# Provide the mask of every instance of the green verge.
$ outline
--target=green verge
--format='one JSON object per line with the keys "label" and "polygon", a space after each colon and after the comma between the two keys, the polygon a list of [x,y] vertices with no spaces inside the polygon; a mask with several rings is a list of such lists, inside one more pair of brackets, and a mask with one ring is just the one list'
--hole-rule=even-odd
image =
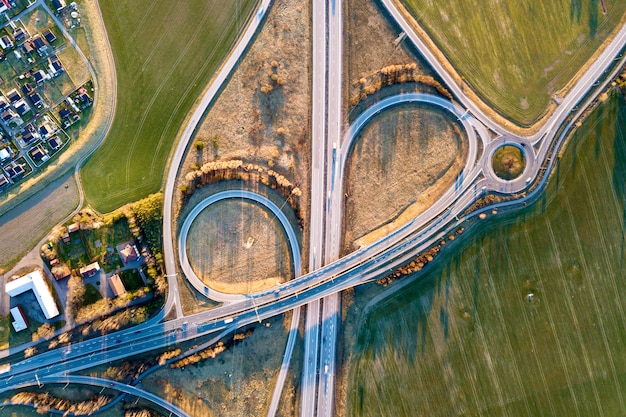
{"label": "green verge", "polygon": [[522,125],[530,125],[540,117],[548,105],[553,94],[562,89],[598,48],[619,23],[626,10],[626,3],[622,0],[605,0],[607,14],[603,14],[600,0],[562,0],[539,1],[533,0],[502,1],[498,0],[453,0],[445,2],[426,0],[401,0],[426,30],[459,72],[486,103],[505,116]]}
{"label": "green verge", "polygon": [[626,294],[623,290],[626,278],[626,104],[622,97],[613,97],[593,112],[575,134],[541,200],[521,211],[489,217],[481,227],[472,227],[432,264],[433,269],[400,291],[382,300],[361,321],[349,376],[348,399],[350,416],[439,416],[464,415],[552,416],[561,415],[620,415],[626,407]]}
{"label": "green verge", "polygon": [[103,145],[88,161],[81,174],[88,204],[101,212],[108,212],[126,203],[138,200],[161,188],[167,158],[180,126],[197,98],[226,55],[244,26],[256,2],[252,0],[222,1],[217,0],[174,2],[155,2],[151,0],[138,0],[130,2],[103,0],[100,4],[114,56],[117,74],[117,109],[110,133]]}

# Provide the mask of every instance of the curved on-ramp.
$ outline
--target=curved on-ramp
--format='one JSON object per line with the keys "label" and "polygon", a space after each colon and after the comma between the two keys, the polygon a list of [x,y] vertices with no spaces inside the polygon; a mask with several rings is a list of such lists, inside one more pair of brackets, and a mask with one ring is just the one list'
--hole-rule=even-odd
{"label": "curved on-ramp", "polygon": [[189,262],[186,249],[187,234],[193,222],[196,218],[203,210],[211,205],[223,200],[236,199],[247,200],[259,204],[271,212],[279,221],[287,236],[294,267],[294,272],[301,271],[301,254],[298,240],[294,230],[291,224],[286,216],[277,205],[265,197],[259,194],[245,190],[227,190],[211,195],[196,205],[185,219],[180,231],[178,240],[179,244],[179,260],[181,268],[187,279],[198,292],[213,300],[226,303],[244,300],[249,297],[243,294],[228,294],[217,291],[208,287],[202,281],[195,273]]}

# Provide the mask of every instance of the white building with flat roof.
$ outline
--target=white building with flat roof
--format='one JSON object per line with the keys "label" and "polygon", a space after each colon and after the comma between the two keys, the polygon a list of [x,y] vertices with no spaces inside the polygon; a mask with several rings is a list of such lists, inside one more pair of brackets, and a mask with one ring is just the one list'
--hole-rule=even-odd
{"label": "white building with flat roof", "polygon": [[59,315],[59,311],[52,295],[48,287],[45,282],[41,271],[36,270],[15,280],[8,282],[5,287],[6,292],[12,297],[17,296],[29,290],[33,291],[38,302],[45,315],[46,319],[50,319]]}
{"label": "white building with flat roof", "polygon": [[19,306],[10,309],[10,312],[12,316],[14,321],[13,320],[12,324],[16,332],[19,332],[27,328],[27,323],[25,318]]}

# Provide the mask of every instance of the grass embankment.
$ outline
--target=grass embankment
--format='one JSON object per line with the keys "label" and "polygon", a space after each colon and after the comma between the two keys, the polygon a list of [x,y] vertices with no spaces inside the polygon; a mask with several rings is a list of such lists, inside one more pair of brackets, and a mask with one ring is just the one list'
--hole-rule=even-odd
{"label": "grass embankment", "polygon": [[88,203],[101,212],[108,212],[126,203],[137,200],[159,189],[162,183],[167,156],[183,120],[230,49],[245,23],[256,1],[246,0],[223,2],[218,0],[159,3],[148,0],[139,0],[128,3],[108,0],[100,2],[115,60],[118,86],[118,104],[114,122],[108,137],[103,145],[86,164],[81,175]]}
{"label": "grass embankment", "polygon": [[530,125],[540,117],[548,105],[552,95],[562,89],[593,54],[622,20],[626,7],[626,2],[619,0],[605,0],[606,10],[604,15],[599,0],[558,0],[538,2],[534,0],[506,1],[492,0],[454,0],[443,3],[429,0],[401,0],[443,51],[455,68],[466,80],[486,103],[503,115],[522,125]]}
{"label": "grass embankment", "polygon": [[613,97],[594,111],[574,136],[542,199],[521,212],[495,216],[479,227],[470,229],[445,256],[447,262],[435,262],[432,270],[402,292],[381,301],[362,322],[351,370],[348,402],[351,416],[478,415],[539,416],[570,415],[620,415],[626,408],[626,296],[623,290],[626,266],[625,216],[626,186],[626,105],[622,98]]}
{"label": "grass embankment", "polygon": [[525,159],[524,154],[520,148],[510,145],[506,145],[497,149],[492,158],[492,164],[495,174],[499,177],[506,180],[511,180],[517,178],[523,172],[525,165]]}

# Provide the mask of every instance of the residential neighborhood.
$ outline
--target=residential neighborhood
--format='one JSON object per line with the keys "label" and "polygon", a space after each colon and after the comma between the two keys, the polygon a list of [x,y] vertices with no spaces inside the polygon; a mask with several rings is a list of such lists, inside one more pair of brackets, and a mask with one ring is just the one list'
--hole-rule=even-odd
{"label": "residential neighborhood", "polygon": [[[25,24],[39,11],[22,8],[21,12],[11,8],[19,8],[21,4],[12,6],[13,2],[8,2],[14,15],[0,29],[0,195],[14,184],[45,166],[51,158],[63,151],[71,141],[71,134],[67,130],[77,123],[93,103],[93,81],[89,80],[77,86],[73,81],[74,74],[68,72],[60,53],[69,47],[60,28],[51,17],[47,26],[39,27]],[[70,27],[75,23],[72,16],[80,16],[75,2],[68,6],[64,1],[55,1],[49,4],[57,17],[62,18],[65,26]],[[40,22],[38,16],[34,22]],[[1,5],[6,8],[5,1]]]}

